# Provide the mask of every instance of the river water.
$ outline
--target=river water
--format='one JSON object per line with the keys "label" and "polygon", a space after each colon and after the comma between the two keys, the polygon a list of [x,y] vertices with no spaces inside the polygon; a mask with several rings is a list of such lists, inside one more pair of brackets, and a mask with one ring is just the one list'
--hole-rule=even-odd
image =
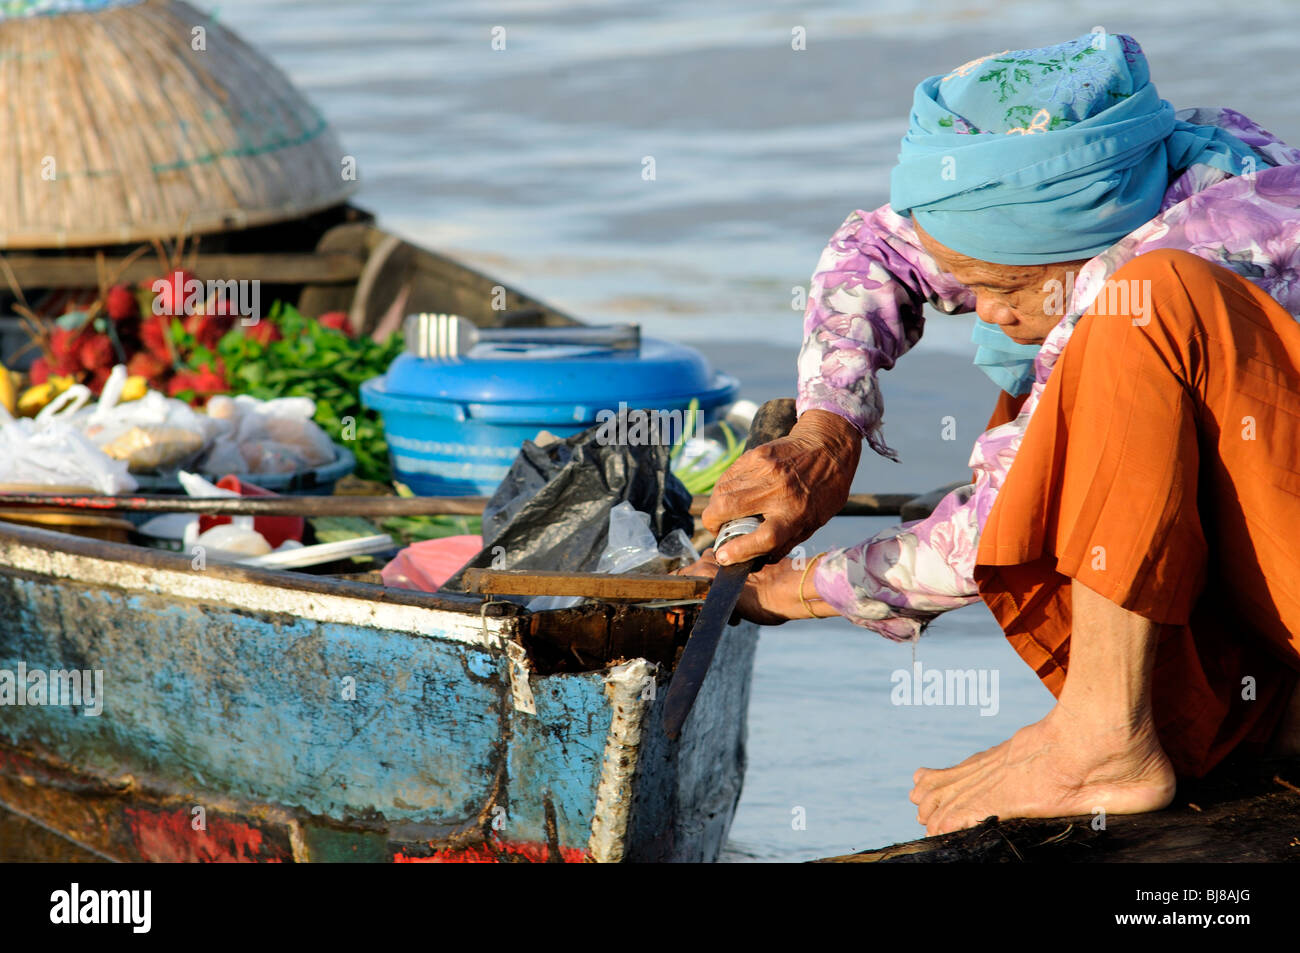
{"label": "river water", "polygon": [[[1300,100],[1293,89],[1300,9],[1289,0],[1258,0],[1226,10],[1221,0],[1067,1],[943,0],[777,2],[516,0],[501,3],[406,0],[226,0],[201,4],[274,59],[326,114],[359,164],[360,202],[405,236],[459,258],[589,321],[638,321],[650,333],[695,343],[755,400],[792,393],[801,320],[791,305],[829,235],[851,210],[882,204],[916,81],[992,51],[1049,45],[1101,26],[1141,41],[1159,90],[1177,106],[1226,105],[1243,111],[1289,142],[1300,142]],[[726,857],[732,861],[802,860],[910,839],[922,833],[906,795],[916,766],[947,766],[1045,714],[1051,698],[1009,648],[982,604],[939,619],[914,652],[839,620],[791,623],[764,632],[759,648],[750,715],[750,767]],[[990,412],[996,391],[970,364],[970,317],[932,316],[923,342],[884,378],[886,438],[902,455],[902,464],[865,458],[855,491],[923,491],[962,478],[971,443]],[[915,659],[925,668],[971,669],[998,677],[996,713],[971,706],[891,705],[894,672],[910,672]],[[811,540],[812,551],[856,541],[890,524],[886,519],[838,518]],[[946,416],[956,418],[956,439],[943,440]]]}

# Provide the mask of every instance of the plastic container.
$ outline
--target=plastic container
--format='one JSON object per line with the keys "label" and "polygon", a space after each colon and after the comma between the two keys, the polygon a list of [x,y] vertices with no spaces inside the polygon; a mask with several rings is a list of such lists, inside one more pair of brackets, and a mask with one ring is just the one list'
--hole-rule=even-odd
{"label": "plastic container", "polygon": [[[302,542],[306,527],[305,518],[300,516],[254,516],[252,528],[263,536],[274,550],[287,540]],[[233,475],[228,475],[215,482],[217,487],[234,492],[244,497],[273,497],[278,495],[258,485]],[[200,515],[198,529],[201,534],[214,526],[232,523],[232,517],[226,516]]]}
{"label": "plastic container", "polygon": [[[658,411],[649,418],[648,439],[671,443],[677,439],[692,399],[697,399],[703,423],[713,422],[734,399],[739,384],[731,377],[713,371],[702,355],[692,348],[653,338],[642,338],[639,350],[536,344],[479,344],[466,357],[428,360],[405,352],[394,361],[385,375],[366,381],[361,387],[362,404],[381,412],[395,476],[419,495],[490,495],[505,476],[522,442],[545,430],[563,438],[609,420],[622,409]],[[637,436],[624,431],[620,439]]]}
{"label": "plastic container", "polygon": [[[352,473],[356,466],[355,456],[347,447],[335,443],[336,456],[334,461],[313,469],[281,474],[233,474],[240,480],[253,483],[262,488],[283,495],[332,495],[337,481]],[[146,474],[134,474],[140,493],[163,493],[184,492],[175,473],[164,476]],[[228,474],[200,472],[201,476],[216,481]]]}

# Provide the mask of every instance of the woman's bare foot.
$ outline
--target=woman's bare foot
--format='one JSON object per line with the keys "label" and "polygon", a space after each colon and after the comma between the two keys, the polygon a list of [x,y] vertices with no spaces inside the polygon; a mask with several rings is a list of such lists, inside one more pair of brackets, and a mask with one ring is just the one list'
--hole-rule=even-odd
{"label": "woman's bare foot", "polygon": [[1009,740],[945,770],[918,769],[910,799],[918,806],[918,820],[931,836],[974,826],[989,817],[1058,817],[1090,814],[1100,807],[1110,814],[1131,814],[1157,810],[1170,804],[1175,792],[1175,774],[1149,723],[1133,728],[1099,728],[1097,719],[1071,715],[1058,704],[1045,718],[1016,732]]}

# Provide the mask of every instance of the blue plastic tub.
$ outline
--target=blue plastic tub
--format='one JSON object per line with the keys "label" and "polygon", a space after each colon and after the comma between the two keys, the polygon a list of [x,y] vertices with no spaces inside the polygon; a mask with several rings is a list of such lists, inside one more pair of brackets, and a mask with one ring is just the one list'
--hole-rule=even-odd
{"label": "blue plastic tub", "polygon": [[698,400],[703,423],[713,422],[734,399],[739,386],[733,378],[714,371],[695,349],[652,338],[642,338],[639,351],[556,345],[479,345],[467,356],[454,359],[425,359],[406,352],[395,360],[386,374],[362,384],[362,404],[381,412],[395,477],[421,496],[491,495],[507,472],[523,441],[533,439],[541,429],[565,438],[603,422],[623,407],[661,412],[655,439],[677,439],[673,423],[683,419],[692,399]]}

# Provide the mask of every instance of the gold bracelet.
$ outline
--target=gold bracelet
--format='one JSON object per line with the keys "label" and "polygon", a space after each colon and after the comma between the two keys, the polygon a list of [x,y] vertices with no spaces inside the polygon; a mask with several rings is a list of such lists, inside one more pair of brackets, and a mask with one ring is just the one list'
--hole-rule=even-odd
{"label": "gold bracelet", "polygon": [[816,614],[804,594],[804,588],[808,574],[819,559],[826,554],[822,553],[813,558],[805,569],[801,577],[799,588],[799,596],[803,606],[811,618],[824,618]]}

